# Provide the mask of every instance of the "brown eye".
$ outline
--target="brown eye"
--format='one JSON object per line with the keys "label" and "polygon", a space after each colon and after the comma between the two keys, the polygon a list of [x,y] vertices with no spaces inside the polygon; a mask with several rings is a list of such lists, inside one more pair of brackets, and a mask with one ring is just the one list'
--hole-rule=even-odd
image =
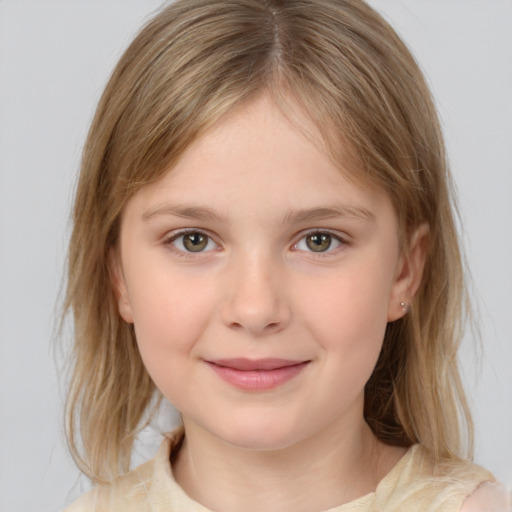
{"label": "brown eye", "polygon": [[325,252],[331,247],[332,243],[332,236],[327,233],[316,233],[305,236],[306,244],[309,249],[314,252]]}
{"label": "brown eye", "polygon": [[193,233],[188,233],[182,236],[183,246],[186,251],[193,252],[200,252],[204,250],[208,245],[209,240],[208,236],[198,232],[191,232]]}
{"label": "brown eye", "polygon": [[202,253],[207,253],[215,250],[219,248],[218,244],[207,234],[205,232],[192,230],[185,230],[175,234],[164,242],[164,243],[173,247],[174,253],[180,256],[187,256],[191,257],[194,254],[200,255]]}

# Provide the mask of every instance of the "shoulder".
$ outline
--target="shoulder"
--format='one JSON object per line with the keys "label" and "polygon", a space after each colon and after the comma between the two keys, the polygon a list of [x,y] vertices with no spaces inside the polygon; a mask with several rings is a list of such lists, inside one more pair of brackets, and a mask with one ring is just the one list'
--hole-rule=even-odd
{"label": "shoulder", "polygon": [[[181,439],[182,433],[178,430],[167,436],[163,441],[157,453],[153,459],[106,484],[99,484],[68,507],[63,512],[144,512],[152,510],[152,501],[162,498],[161,494],[167,494],[167,488],[172,480],[169,459],[172,448]],[[169,501],[166,496],[164,501]]]}
{"label": "shoulder", "polygon": [[108,483],[96,485],[93,489],[82,496],[67,508],[63,512],[113,512],[118,510],[124,512],[138,511],[142,512],[144,510],[143,506],[152,484],[154,469],[154,461],[152,460],[125,474]]}
{"label": "shoulder", "polygon": [[[477,508],[461,508],[471,506],[470,496],[475,503],[480,493],[484,493],[484,489],[495,480],[492,474],[483,468],[469,461],[455,460],[446,461],[436,464],[428,450],[419,445],[414,445],[404,456],[388,476],[377,486],[376,499],[377,509],[388,512],[399,512],[406,510],[412,512],[472,512],[502,512],[501,509]],[[510,512],[505,508],[503,512]]]}
{"label": "shoulder", "polygon": [[461,512],[508,512],[512,511],[512,496],[506,490],[503,485],[496,482],[484,482],[476,488],[476,489],[465,501],[461,509]]}

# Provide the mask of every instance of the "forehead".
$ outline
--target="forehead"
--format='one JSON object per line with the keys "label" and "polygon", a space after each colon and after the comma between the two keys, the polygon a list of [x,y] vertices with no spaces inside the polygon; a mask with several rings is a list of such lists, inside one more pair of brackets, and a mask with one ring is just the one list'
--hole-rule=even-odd
{"label": "forehead", "polygon": [[333,205],[337,204],[368,211],[377,209],[388,200],[382,192],[365,188],[354,181],[349,156],[345,166],[333,160],[317,128],[307,117],[296,112],[291,122],[270,98],[262,96],[235,110],[189,146],[174,165],[165,172],[162,178],[140,190],[132,200],[147,209],[168,202],[206,205],[220,213],[227,214],[232,210],[242,214],[264,216],[273,211],[279,213],[283,210],[317,208],[327,204]]}

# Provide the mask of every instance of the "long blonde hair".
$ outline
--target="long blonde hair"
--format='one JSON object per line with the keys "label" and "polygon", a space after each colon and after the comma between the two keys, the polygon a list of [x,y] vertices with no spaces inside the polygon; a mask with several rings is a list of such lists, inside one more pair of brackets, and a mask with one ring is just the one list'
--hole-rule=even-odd
{"label": "long blonde hair", "polygon": [[348,142],[355,164],[354,179],[386,190],[398,215],[403,251],[407,251],[409,236],[423,222],[430,228],[429,249],[422,283],[406,317],[388,325],[380,358],[365,390],[365,418],[376,435],[386,443],[405,446],[421,442],[437,461],[469,456],[471,421],[459,375],[456,357],[466,303],[462,261],[455,222],[450,180],[439,123],[429,90],[411,53],[384,19],[361,0],[178,0],[159,12],[142,30],[119,61],[102,96],[85,145],[73,213],[73,229],[69,249],[66,312],[72,311],[75,331],[72,376],[67,405],[67,431],[70,448],[79,467],[94,481],[107,480],[128,469],[132,445],[157,392],[139,356],[133,328],[119,317],[109,272],[108,251],[117,244],[120,214],[128,199],[140,188],[162,176],[192,142],[236,106],[263,92],[274,96],[283,110],[293,117],[293,105],[299,104],[320,130],[335,159]]}

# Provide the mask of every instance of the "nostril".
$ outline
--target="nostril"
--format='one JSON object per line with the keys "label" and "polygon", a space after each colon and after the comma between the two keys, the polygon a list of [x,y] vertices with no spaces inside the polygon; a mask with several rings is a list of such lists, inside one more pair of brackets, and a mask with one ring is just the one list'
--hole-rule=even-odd
{"label": "nostril", "polygon": [[227,293],[220,309],[222,322],[231,329],[239,331],[247,331],[255,335],[274,333],[286,326],[291,315],[289,309],[285,294],[280,286],[278,287],[262,274],[266,267],[262,270],[251,266],[249,276],[246,271],[245,276],[233,275],[233,280],[227,288]]}

